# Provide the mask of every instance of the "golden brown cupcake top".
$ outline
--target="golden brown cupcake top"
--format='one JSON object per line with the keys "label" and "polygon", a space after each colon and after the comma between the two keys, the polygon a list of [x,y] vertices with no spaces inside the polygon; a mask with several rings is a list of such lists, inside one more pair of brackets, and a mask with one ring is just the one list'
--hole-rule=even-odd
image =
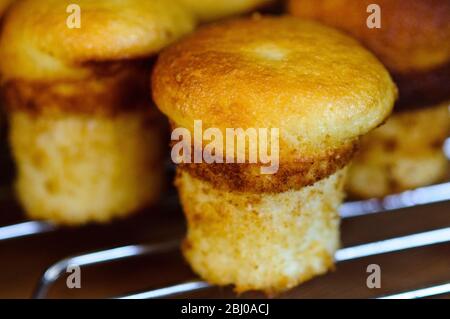
{"label": "golden brown cupcake top", "polygon": [[[314,19],[346,31],[359,39],[380,58],[383,63],[394,73],[406,73],[426,71],[447,65],[450,61],[450,0],[380,0],[376,1],[368,0],[289,0],[289,11],[296,16]],[[381,9],[381,28],[368,29],[366,21],[369,15],[366,8],[375,2]]]}
{"label": "golden brown cupcake top", "polygon": [[182,35],[193,30],[195,23],[192,14],[176,1],[158,0],[127,0],[119,1],[99,0],[95,1],[85,0],[75,1],[80,8],[81,28],[69,28],[67,24],[71,11],[67,12],[68,7],[74,1],[64,0],[22,0],[13,5],[6,19],[0,42],[0,69],[4,80],[13,78],[18,79],[79,78],[85,75],[84,64],[91,62],[103,62],[141,58],[152,55]]}
{"label": "golden brown cupcake top", "polygon": [[270,4],[274,2],[274,0],[178,0],[182,3],[189,9],[202,21],[210,21],[215,19],[224,18],[224,17],[248,12],[252,10],[257,9],[266,5]]}
{"label": "golden brown cupcake top", "polygon": [[192,129],[194,120],[202,120],[204,127],[215,127],[225,132],[225,128],[280,128],[280,158],[314,155],[333,149],[368,132],[383,122],[390,113],[396,96],[396,89],[387,71],[375,57],[351,38],[337,31],[316,23],[291,17],[256,17],[229,21],[204,27],[162,52],[156,65],[153,76],[153,93],[156,104],[176,125]]}

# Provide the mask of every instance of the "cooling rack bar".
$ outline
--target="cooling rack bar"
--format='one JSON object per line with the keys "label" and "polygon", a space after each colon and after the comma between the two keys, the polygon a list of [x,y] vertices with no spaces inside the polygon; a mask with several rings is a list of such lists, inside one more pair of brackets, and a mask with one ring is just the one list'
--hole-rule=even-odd
{"label": "cooling rack bar", "polygon": [[[51,285],[64,273],[69,265],[86,266],[94,264],[104,263],[135,256],[164,253],[176,250],[180,241],[171,241],[171,242],[149,245],[138,245],[128,246],[82,255],[76,256],[62,260],[47,269],[42,277],[33,298],[45,298]],[[337,262],[342,262],[370,256],[394,252],[436,244],[450,242],[450,227],[385,240],[341,249],[336,254],[335,258]],[[168,297],[197,290],[209,288],[208,284],[202,281],[192,281],[185,283],[177,284],[156,289],[136,294],[123,296],[118,298],[125,299],[142,299]]]}
{"label": "cooling rack bar", "polygon": [[54,283],[65,273],[68,267],[72,265],[80,267],[109,262],[123,259],[133,257],[156,254],[173,251],[179,247],[179,240],[175,240],[149,245],[132,245],[115,248],[71,257],[61,260],[54,264],[45,271],[32,297],[36,299],[41,299],[46,297],[51,286]]}
{"label": "cooling rack bar", "polygon": [[202,281],[190,281],[185,283],[175,285],[149,291],[120,297],[113,299],[152,299],[165,297],[169,296],[180,295],[178,294],[193,292],[213,287],[209,283]]}
{"label": "cooling rack bar", "polygon": [[430,297],[442,295],[450,293],[450,283],[446,283],[446,284],[439,285],[427,288],[409,291],[407,292],[391,295],[378,298],[379,299],[414,299]]}
{"label": "cooling rack bar", "polygon": [[[335,258],[337,262],[342,262],[370,256],[394,252],[436,244],[450,242],[450,227],[396,238],[341,249],[336,253]],[[207,283],[202,281],[194,281],[182,284],[178,284],[144,292],[120,297],[117,299],[145,299],[169,297],[182,294],[209,288],[212,286]],[[437,290],[442,291],[449,287],[442,287],[439,286],[431,288],[423,293],[433,293],[437,296]],[[414,295],[407,295],[412,292],[404,293],[405,298]],[[444,291],[438,294],[446,293]]]}
{"label": "cooling rack bar", "polygon": [[389,253],[415,248],[424,247],[430,245],[450,242],[450,227],[430,231],[379,241],[341,249],[336,253],[335,258],[336,262],[341,262],[365,257]]}
{"label": "cooling rack bar", "polygon": [[340,215],[344,218],[356,217],[366,215],[385,212],[422,205],[443,202],[450,200],[450,182],[447,183],[439,184],[408,191],[394,195],[390,195],[382,199],[374,199],[362,201],[348,202],[343,205],[340,210]]}
{"label": "cooling rack bar", "polygon": [[35,235],[47,233],[54,231],[57,227],[54,225],[48,223],[37,221],[28,221],[30,222],[25,222],[7,226],[0,227],[0,241],[13,239]]}
{"label": "cooling rack bar", "polygon": [[[415,206],[441,202],[450,201],[450,182],[441,184],[425,187],[395,195],[388,196],[383,199],[374,199],[362,201],[347,202],[342,205],[340,211],[341,218],[350,218],[373,214],[381,213]],[[41,234],[51,232],[57,230],[57,226],[41,221],[31,221],[7,226],[0,227],[0,241],[14,239]]]}
{"label": "cooling rack bar", "polygon": [[[4,226],[0,226],[0,241],[4,241],[13,239],[17,239],[25,237],[29,237],[34,235],[38,235],[55,231],[59,229],[57,225],[42,221],[30,221]],[[177,203],[176,195],[171,193],[165,200],[161,205],[160,209],[164,211],[164,210],[168,209],[172,210],[174,206],[174,203]],[[1,194],[1,187],[0,189],[0,196]]]}

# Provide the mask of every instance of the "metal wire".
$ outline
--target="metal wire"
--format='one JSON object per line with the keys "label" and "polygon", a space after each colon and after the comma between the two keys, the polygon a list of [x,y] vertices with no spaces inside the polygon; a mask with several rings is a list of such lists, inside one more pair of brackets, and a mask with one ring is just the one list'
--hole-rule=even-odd
{"label": "metal wire", "polygon": [[382,199],[374,199],[362,201],[348,202],[342,205],[340,211],[341,218],[347,218],[386,212],[423,205],[431,204],[450,200],[450,182],[441,184],[424,187],[394,195],[390,195]]}
{"label": "metal wire", "polygon": [[[348,202],[343,204],[340,209],[340,216],[345,219],[373,214],[382,213],[416,206],[448,201],[450,200],[450,182],[441,184],[421,188],[414,190],[404,192],[400,194],[388,196],[383,199],[374,199],[362,201]],[[0,227],[0,241],[4,240],[8,240],[42,234],[54,231],[59,228],[55,225],[41,221],[31,221]]]}
{"label": "metal wire", "polygon": [[140,293],[128,295],[126,296],[114,298],[115,299],[151,299],[160,298],[177,295],[185,293],[193,292],[206,289],[213,287],[212,285],[204,281],[197,280],[199,281],[192,281],[180,284],[169,286]]}
{"label": "metal wire", "polygon": [[[338,251],[335,256],[336,262],[343,262],[376,255],[401,251],[403,250],[427,246],[429,245],[450,242],[450,227],[446,228],[415,234],[357,246],[345,248]],[[174,285],[126,296],[119,297],[119,299],[145,299],[169,297],[213,287],[204,281],[193,281],[187,283]],[[450,287],[445,286],[443,287],[434,287],[420,293],[424,294],[436,293]],[[419,291],[415,294],[411,294],[405,293],[401,295],[405,298],[419,295]]]}
{"label": "metal wire", "polygon": [[179,241],[175,240],[151,245],[132,245],[115,248],[66,258],[55,263],[44,272],[34,293],[32,298],[41,299],[47,296],[49,289],[66,271],[68,267],[72,265],[81,267],[86,266],[120,260],[126,258],[147,255],[158,254],[175,250],[179,245]]}
{"label": "metal wire", "polygon": [[55,225],[43,222],[37,221],[28,221],[30,222],[25,222],[7,226],[0,227],[0,241],[5,240],[17,239],[18,238],[47,233],[56,230],[57,227]]}
{"label": "metal wire", "polygon": [[[60,261],[47,269],[42,277],[33,297],[36,298],[46,298],[50,287],[57,281],[70,265],[76,265],[80,267],[107,262],[115,261],[129,257],[165,253],[176,250],[180,241],[171,241],[171,242],[149,245],[138,245],[126,246],[108,250],[71,257]],[[379,241],[341,249],[336,253],[335,258],[337,262],[343,262],[376,255],[383,254],[448,242],[450,242],[450,227]],[[119,299],[142,299],[168,297],[179,294],[204,289],[211,287],[208,283],[201,281],[193,281],[185,283],[177,284],[135,294],[119,297]]]}
{"label": "metal wire", "polygon": [[415,290],[402,293],[396,294],[391,295],[378,298],[379,299],[416,299],[437,296],[446,294],[450,294],[450,283],[445,283],[447,284],[443,284],[431,287]]}
{"label": "metal wire", "polygon": [[336,261],[341,262],[365,257],[394,252],[436,244],[442,244],[440,243],[450,242],[450,227],[440,229],[414,234],[385,240],[372,243],[363,244],[358,246],[340,249],[335,256]]}

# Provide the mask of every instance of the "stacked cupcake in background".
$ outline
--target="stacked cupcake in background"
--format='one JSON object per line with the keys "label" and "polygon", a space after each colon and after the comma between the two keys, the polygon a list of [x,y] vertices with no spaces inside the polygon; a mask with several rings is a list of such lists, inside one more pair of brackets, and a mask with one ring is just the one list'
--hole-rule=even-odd
{"label": "stacked cupcake in background", "polygon": [[378,197],[438,182],[445,178],[448,170],[448,162],[443,151],[443,144],[450,131],[449,105],[450,101],[450,0],[384,0],[376,1],[381,14],[380,28],[369,28],[367,21],[371,12],[368,8],[375,1],[365,0],[289,0],[289,10],[293,15],[304,18],[313,19],[342,30],[357,38],[383,62],[391,73],[399,89],[399,100],[394,109],[394,114],[386,124],[364,138],[361,151],[350,170],[347,189],[350,194],[359,197]]}
{"label": "stacked cupcake in background", "polygon": [[29,217],[71,225],[108,221],[115,217],[125,216],[157,202],[164,186],[163,151],[168,140],[163,133],[161,117],[152,105],[151,95],[148,91],[152,59],[161,49],[195,28],[202,21],[244,13],[272,1],[256,0],[232,3],[228,1],[203,1],[129,0],[116,3],[104,0],[96,1],[81,0],[75,3],[80,7],[80,27],[70,27],[67,23],[72,2],[56,0],[23,0],[14,4],[6,18],[0,40],[0,71],[7,116],[10,123],[9,138],[17,168],[16,187],[18,198]]}

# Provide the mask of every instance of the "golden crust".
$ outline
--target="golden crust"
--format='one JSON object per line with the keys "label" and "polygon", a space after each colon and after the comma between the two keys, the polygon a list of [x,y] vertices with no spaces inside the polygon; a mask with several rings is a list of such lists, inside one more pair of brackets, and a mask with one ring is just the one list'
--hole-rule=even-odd
{"label": "golden crust", "polygon": [[309,187],[277,194],[253,194],[218,190],[209,183],[193,177],[187,172],[179,171],[176,182],[188,224],[188,233],[183,245],[183,253],[195,272],[212,284],[223,285],[234,285],[237,292],[252,290],[261,290],[269,294],[279,293],[325,272],[333,267],[333,256],[339,245],[339,217],[337,209],[343,198],[343,183],[345,172],[341,171]]}
{"label": "golden crust", "polygon": [[347,186],[347,190],[352,196],[366,198],[379,197],[438,182],[446,177],[448,166],[448,161],[443,153],[442,146],[450,131],[450,125],[449,102],[429,107],[425,109],[394,114],[385,125],[373,131],[362,139],[361,151],[355,159],[350,168]]}
{"label": "golden crust", "polygon": [[188,8],[202,21],[209,21],[248,12],[270,4],[274,2],[274,0],[181,0],[179,1]]}
{"label": "golden crust", "polygon": [[52,113],[56,111],[75,113],[113,115],[126,111],[127,112],[146,109],[150,113],[155,113],[156,107],[149,108],[152,102],[148,88],[150,84],[149,77],[151,65],[145,61],[123,61],[121,62],[95,63],[90,65],[91,75],[84,79],[79,79],[36,81],[24,80],[20,79],[7,81],[3,88],[3,95],[9,111],[21,110],[31,113],[38,114],[47,112]]}
{"label": "golden crust", "polygon": [[68,29],[66,22],[69,15],[66,11],[67,6],[74,2],[67,0],[22,0],[13,5],[6,19],[0,43],[0,69],[4,79],[35,79],[64,78],[82,78],[90,71],[83,66],[86,62],[91,62],[132,59],[150,56],[182,35],[193,30],[196,19],[184,8],[175,1],[157,0],[147,1],[135,0],[117,1],[101,0],[97,1],[81,0],[75,3],[81,7],[81,29]]}
{"label": "golden crust", "polygon": [[[296,186],[306,185],[324,177],[325,172],[329,173],[345,164],[357,138],[379,125],[390,114],[396,95],[396,89],[387,71],[369,52],[359,46],[357,42],[338,32],[318,24],[289,17],[254,17],[230,21],[205,27],[164,51],[160,56],[154,70],[152,83],[154,100],[159,108],[169,117],[176,127],[183,127],[193,131],[194,120],[202,120],[204,128],[215,127],[225,132],[226,128],[278,128],[280,133],[280,162],[286,169],[279,175],[280,179],[267,184],[274,190],[280,187],[279,182],[295,170],[288,167],[298,164],[298,170],[316,176],[316,180],[306,178]],[[247,188],[249,184],[241,174],[239,182],[229,181],[233,186]],[[205,177],[212,168],[199,166],[196,175]],[[320,172],[314,169],[310,170],[311,163],[327,167]],[[223,173],[233,175],[234,167],[223,169]]]}
{"label": "golden crust", "polygon": [[[395,74],[400,73],[422,72],[440,67],[449,63],[450,57],[450,1],[446,0],[381,0],[374,2],[370,0],[289,0],[289,11],[296,16],[314,19],[346,31],[358,38],[379,57],[382,62]],[[381,7],[382,25],[380,29],[368,29],[366,22],[368,17],[367,6],[373,3],[377,3]]]}
{"label": "golden crust", "polygon": [[310,158],[300,157],[292,161],[283,161],[275,174],[261,175],[260,170],[263,165],[255,164],[221,164],[215,163],[209,164],[205,163],[195,164],[180,164],[178,169],[188,172],[194,177],[207,181],[217,189],[228,191],[244,192],[251,193],[278,193],[285,192],[289,190],[297,190],[310,185],[331,175],[337,171],[345,167],[353,158],[357,151],[359,143],[354,141],[328,153],[318,155]]}

